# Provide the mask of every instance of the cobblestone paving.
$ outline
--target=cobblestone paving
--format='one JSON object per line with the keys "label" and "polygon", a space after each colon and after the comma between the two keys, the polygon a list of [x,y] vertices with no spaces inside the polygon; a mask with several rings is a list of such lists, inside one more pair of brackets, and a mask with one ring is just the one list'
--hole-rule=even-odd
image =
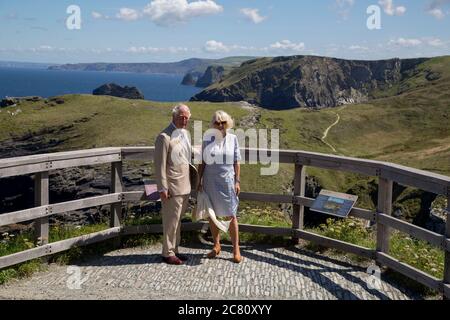
{"label": "cobblestone paving", "polygon": [[[212,261],[205,257],[210,248],[200,246],[184,247],[181,251],[189,256],[189,260],[184,266],[171,266],[162,263],[160,256],[161,248],[159,244],[151,247],[143,248],[121,249],[73,266],[50,265],[46,271],[38,273],[29,279],[15,280],[0,288],[0,299],[174,299],[275,299],[330,300],[343,299],[347,300],[366,299],[374,300],[401,299],[414,299],[414,297],[404,292],[392,284],[382,281],[380,289],[369,289],[367,285],[368,276],[366,269],[354,264],[306,251],[296,247],[286,248],[259,246],[243,247],[242,254],[245,260],[240,264],[234,264],[231,260],[231,249],[224,247],[220,256]],[[77,270],[84,281],[77,290],[74,281]]]}

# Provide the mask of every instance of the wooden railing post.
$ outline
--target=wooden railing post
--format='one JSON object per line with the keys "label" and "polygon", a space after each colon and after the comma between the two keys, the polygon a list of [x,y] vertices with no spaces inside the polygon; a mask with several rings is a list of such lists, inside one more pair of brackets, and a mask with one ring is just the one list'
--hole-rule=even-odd
{"label": "wooden railing post", "polygon": [[[306,179],[306,169],[304,165],[295,164],[294,188],[294,196],[300,196],[305,197]],[[293,208],[292,229],[299,229],[304,230],[304,205],[293,204]],[[299,242],[299,238],[293,237],[292,241],[296,244],[300,243]]]}
{"label": "wooden railing post", "polygon": [[[446,248],[445,253],[444,275],[444,284],[450,285],[450,253],[449,248]],[[447,196],[447,200],[446,225],[446,238],[450,238],[450,195]],[[449,300],[450,300],[450,296],[444,294],[444,299]]]}
{"label": "wooden railing post", "polygon": [[[37,172],[34,177],[34,186],[35,184],[34,193],[34,202],[36,207],[44,206],[49,204],[49,176],[48,172]],[[34,223],[35,235],[36,242],[40,245],[48,244],[49,240],[49,217],[43,217],[45,218],[36,219]]]}
{"label": "wooden railing post", "polygon": [[[122,172],[122,162],[113,162],[111,165],[111,193],[120,193],[123,191]],[[114,228],[115,227],[120,227],[121,223],[122,215],[122,201],[111,205],[110,227]]]}
{"label": "wooden railing post", "polygon": [[[386,215],[392,215],[392,205],[393,185],[393,181],[379,177],[378,195],[377,212],[382,213]],[[390,232],[390,228],[378,222],[377,223],[377,244],[376,248],[377,252],[387,253],[389,252]]]}

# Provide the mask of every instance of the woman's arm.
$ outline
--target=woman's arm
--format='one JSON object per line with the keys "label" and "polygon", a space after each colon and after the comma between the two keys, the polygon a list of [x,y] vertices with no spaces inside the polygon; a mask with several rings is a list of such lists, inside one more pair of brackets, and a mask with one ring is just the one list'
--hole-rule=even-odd
{"label": "woman's arm", "polygon": [[198,170],[199,180],[198,182],[199,184],[197,188],[198,191],[203,191],[202,188],[202,182],[205,165],[205,163],[203,162],[199,165]]}
{"label": "woman's arm", "polygon": [[239,195],[240,193],[240,164],[239,162],[235,162],[234,164],[235,178],[235,189],[236,195]]}
{"label": "woman's arm", "polygon": [[198,182],[197,191],[203,191],[203,185],[202,181],[205,168],[206,165],[203,157],[204,153],[204,150],[206,146],[205,142],[203,140],[201,148],[201,157],[202,161],[200,165],[199,163],[198,170],[198,178],[199,178]]}

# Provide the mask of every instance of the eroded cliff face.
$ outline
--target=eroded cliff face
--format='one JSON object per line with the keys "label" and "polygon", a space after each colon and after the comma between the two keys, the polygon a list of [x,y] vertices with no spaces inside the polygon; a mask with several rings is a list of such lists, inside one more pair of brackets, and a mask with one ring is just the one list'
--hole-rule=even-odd
{"label": "eroded cliff face", "polygon": [[207,88],[202,92],[193,97],[191,101],[205,101],[220,102],[245,101],[270,109],[285,109],[301,107],[308,108],[321,108],[334,107],[346,104],[366,102],[370,99],[372,91],[390,89],[400,82],[405,74],[419,64],[425,61],[425,59],[404,60],[396,59],[377,61],[358,61],[308,56],[297,56],[293,57],[281,57],[268,60],[257,59],[247,62],[217,83]]}
{"label": "eroded cliff face", "polygon": [[201,77],[199,77],[197,82],[196,83],[196,87],[206,88],[207,87],[219,81],[224,77],[225,71],[224,67],[222,66],[209,66],[205,72]]}

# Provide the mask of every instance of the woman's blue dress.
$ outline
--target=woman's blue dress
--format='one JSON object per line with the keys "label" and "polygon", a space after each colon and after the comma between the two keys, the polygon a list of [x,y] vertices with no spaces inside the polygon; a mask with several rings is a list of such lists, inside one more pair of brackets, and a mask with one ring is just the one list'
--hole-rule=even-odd
{"label": "woman's blue dress", "polygon": [[216,142],[214,137],[211,137],[211,140],[203,142],[203,158],[205,165],[203,177],[203,187],[204,191],[208,196],[211,202],[216,215],[220,217],[236,217],[239,201],[235,191],[235,176],[234,163],[241,160],[241,156],[237,136],[228,132],[222,141]]}

